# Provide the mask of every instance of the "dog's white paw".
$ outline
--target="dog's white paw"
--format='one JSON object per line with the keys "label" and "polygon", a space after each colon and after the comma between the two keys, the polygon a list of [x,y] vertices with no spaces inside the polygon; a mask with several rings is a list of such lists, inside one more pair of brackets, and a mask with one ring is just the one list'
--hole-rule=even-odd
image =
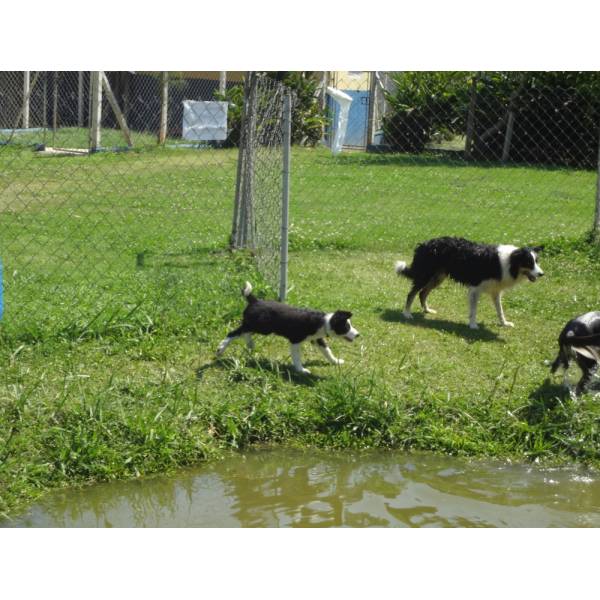
{"label": "dog's white paw", "polygon": [[503,321],[505,322],[501,323],[501,326],[508,327],[514,327],[514,323],[509,321]]}
{"label": "dog's white paw", "polygon": [[408,320],[412,320],[414,318],[412,314],[410,312],[404,311],[403,310],[403,314],[404,318]]}
{"label": "dog's white paw", "polygon": [[438,311],[428,307],[429,308],[424,309],[424,313],[433,314],[437,314]]}
{"label": "dog's white paw", "polygon": [[469,328],[475,330],[479,329],[479,327],[477,323],[469,323]]}
{"label": "dog's white paw", "polygon": [[333,364],[340,366],[344,364],[346,362],[343,359],[339,358],[337,358]]}
{"label": "dog's white paw", "polygon": [[307,375],[308,375],[312,372],[311,371],[305,368],[301,368],[303,369],[296,369],[296,372],[300,374]]}

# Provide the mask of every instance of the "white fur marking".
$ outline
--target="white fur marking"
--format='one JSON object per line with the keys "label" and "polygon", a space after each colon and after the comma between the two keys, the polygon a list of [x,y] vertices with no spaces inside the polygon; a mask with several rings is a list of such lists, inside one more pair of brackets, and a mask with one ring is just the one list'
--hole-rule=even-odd
{"label": "white fur marking", "polygon": [[305,374],[310,374],[309,370],[304,368],[302,364],[301,359],[300,344],[291,344],[290,349],[292,361],[295,369],[298,373]]}
{"label": "white fur marking", "polygon": [[329,347],[318,346],[321,352],[328,361],[330,363],[334,365],[343,365],[345,360],[336,358]]}
{"label": "white fur marking", "polygon": [[242,293],[244,297],[248,297],[252,292],[253,289],[251,284],[249,283],[251,282],[246,281],[245,284],[244,289],[243,287]]}
{"label": "white fur marking", "polygon": [[405,261],[397,261],[395,264],[395,271],[397,275],[399,275],[405,270],[407,266]]}
{"label": "white fur marking", "polygon": [[350,330],[342,337],[344,337],[350,341],[353,341],[359,334],[359,332],[353,327],[352,326],[350,320],[348,320],[348,324],[350,325]]}
{"label": "white fur marking", "polygon": [[534,268],[532,272],[532,274],[536,276],[537,277],[544,275],[543,271],[539,266],[537,262],[537,255],[532,250],[531,254],[533,258],[534,262]]}
{"label": "white fur marking", "polygon": [[225,350],[228,346],[235,338],[230,337],[226,337],[219,345],[216,352],[217,356],[220,356]]}
{"label": "white fur marking", "polygon": [[247,348],[250,352],[254,350],[254,342],[250,333],[246,333],[242,335],[246,343]]}

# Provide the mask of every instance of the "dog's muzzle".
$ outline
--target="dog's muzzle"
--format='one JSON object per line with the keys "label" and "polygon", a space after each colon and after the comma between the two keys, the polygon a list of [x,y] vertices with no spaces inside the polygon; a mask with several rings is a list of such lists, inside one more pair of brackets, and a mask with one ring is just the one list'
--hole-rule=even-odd
{"label": "dog's muzzle", "polygon": [[543,276],[544,274],[544,272],[543,271],[539,271],[538,273],[533,272],[529,272],[528,271],[527,276],[530,282],[535,282],[538,278]]}
{"label": "dog's muzzle", "polygon": [[360,335],[358,331],[352,328],[348,333],[343,336],[343,338],[350,342],[354,341],[354,339],[356,339]]}

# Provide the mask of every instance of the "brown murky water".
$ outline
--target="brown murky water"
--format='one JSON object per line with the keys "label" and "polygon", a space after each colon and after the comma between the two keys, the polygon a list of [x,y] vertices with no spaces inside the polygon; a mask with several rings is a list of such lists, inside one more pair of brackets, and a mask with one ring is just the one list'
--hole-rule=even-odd
{"label": "brown murky water", "polygon": [[231,457],[219,462],[180,472],[173,476],[150,478],[53,493],[22,516],[2,525],[25,527],[435,527],[497,526],[501,527],[600,526],[600,475],[578,468],[552,468],[468,460],[428,454],[411,454],[381,451],[332,453],[278,449],[256,451]]}

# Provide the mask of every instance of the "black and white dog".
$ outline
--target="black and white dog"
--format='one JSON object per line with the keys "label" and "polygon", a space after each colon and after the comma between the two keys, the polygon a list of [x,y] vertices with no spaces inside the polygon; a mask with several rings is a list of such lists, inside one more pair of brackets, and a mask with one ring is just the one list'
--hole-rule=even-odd
{"label": "black and white dog", "polygon": [[309,370],[304,368],[301,361],[300,345],[304,342],[310,341],[317,344],[324,357],[332,364],[341,365],[344,361],[335,357],[328,346],[325,338],[330,335],[341,337],[350,342],[358,337],[359,333],[350,323],[351,312],[339,310],[334,313],[326,313],[319,311],[297,308],[275,301],[260,300],[253,295],[251,283],[246,282],[242,292],[247,302],[240,327],[230,332],[217,348],[217,356],[220,356],[232,341],[243,336],[249,349],[254,349],[252,334],[268,335],[273,334],[287,338],[291,345],[291,357],[295,370],[300,373],[309,374]]}
{"label": "black and white dog", "polygon": [[411,319],[411,306],[418,293],[424,313],[436,313],[427,305],[427,298],[430,292],[442,283],[446,276],[469,287],[469,327],[477,330],[476,313],[480,293],[487,293],[492,296],[501,325],[512,327],[514,324],[505,319],[501,301],[502,292],[526,278],[533,282],[544,274],[537,262],[537,254],[544,247],[520,248],[510,245],[492,245],[476,243],[462,238],[452,237],[441,237],[419,244],[415,250],[412,265],[407,266],[405,262],[397,261],[395,269],[397,274],[412,279],[413,285],[407,297],[404,313],[405,318]]}
{"label": "black and white dog", "polygon": [[582,376],[576,387],[575,395],[580,395],[585,389],[600,361],[600,311],[592,311],[579,316],[569,321],[562,330],[558,338],[559,348],[558,354],[551,366],[551,372],[555,373],[561,365],[566,372],[569,366],[571,358],[575,359],[582,372]]}

